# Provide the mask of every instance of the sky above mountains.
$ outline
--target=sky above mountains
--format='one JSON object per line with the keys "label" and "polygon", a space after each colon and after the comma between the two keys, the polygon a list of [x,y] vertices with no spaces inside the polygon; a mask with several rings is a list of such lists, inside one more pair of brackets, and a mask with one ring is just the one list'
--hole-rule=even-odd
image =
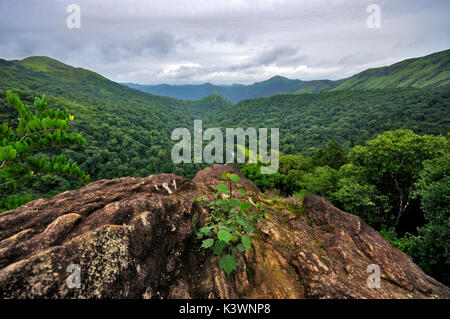
{"label": "sky above mountains", "polygon": [[[294,0],[290,1],[276,0],[176,0],[129,1],[107,0],[1,0],[0,5],[0,59],[19,59],[35,55],[49,56],[65,63],[95,71],[115,81],[148,84],[195,84],[209,82],[216,84],[251,83],[277,75],[305,80],[345,78],[368,68],[388,65],[410,57],[416,57],[447,49],[450,42],[450,1],[446,0],[369,0]],[[373,2],[381,9],[381,28],[368,28],[366,22],[370,14],[366,9]],[[80,5],[81,28],[68,28],[66,21],[70,14],[66,8],[73,3]]]}

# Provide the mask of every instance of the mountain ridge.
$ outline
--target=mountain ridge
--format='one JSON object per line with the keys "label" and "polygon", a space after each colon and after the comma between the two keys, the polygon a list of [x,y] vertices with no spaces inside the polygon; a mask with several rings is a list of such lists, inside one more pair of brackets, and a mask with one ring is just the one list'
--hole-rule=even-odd
{"label": "mountain ridge", "polygon": [[234,103],[249,99],[268,97],[278,94],[292,94],[315,93],[334,90],[359,89],[373,89],[403,87],[436,88],[450,86],[450,49],[420,57],[406,59],[388,66],[368,69],[347,78],[336,80],[329,80],[325,79],[305,81],[297,79],[291,79],[278,75],[272,77],[266,80],[247,85],[242,84],[226,85],[215,85],[210,83],[182,85],[159,84],[155,85],[147,85],[132,83],[121,83],[124,85],[152,94],[167,96],[180,99],[197,100],[212,94],[218,94]]}

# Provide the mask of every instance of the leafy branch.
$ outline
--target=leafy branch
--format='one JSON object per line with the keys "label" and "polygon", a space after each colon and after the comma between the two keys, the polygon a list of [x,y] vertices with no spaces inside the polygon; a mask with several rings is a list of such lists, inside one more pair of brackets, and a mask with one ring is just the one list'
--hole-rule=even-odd
{"label": "leafy branch", "polygon": [[[7,103],[19,113],[17,128],[12,128],[5,122],[0,125],[0,194],[0,212],[11,207],[13,203],[23,203],[22,200],[9,198],[5,195],[14,191],[19,187],[26,184],[37,176],[51,174],[75,178],[86,181],[90,178],[78,166],[76,162],[71,162],[62,154],[55,157],[32,157],[32,153],[47,151],[57,147],[82,146],[87,142],[79,135],[68,133],[69,124],[74,120],[74,116],[65,111],[59,109],[55,111],[48,109],[45,95],[41,98],[36,97],[33,106],[29,107],[23,104],[17,94],[12,94],[11,90],[6,90],[6,97]],[[11,203],[6,206],[1,203]]]}
{"label": "leafy branch", "polygon": [[[250,202],[233,197],[233,183],[237,183],[241,180],[237,174],[224,173],[221,178],[228,181],[228,186],[222,182],[216,186],[217,192],[213,195],[217,200],[209,202],[206,196],[196,198],[197,201],[201,201],[209,210],[209,219],[205,226],[199,229],[196,233],[198,239],[203,239],[201,248],[207,249],[211,249],[214,254],[221,256],[219,262],[219,267],[229,275],[236,269],[236,255],[252,248],[251,236],[255,231],[255,224],[263,218],[261,212],[263,209],[260,204],[256,204],[252,211]],[[239,192],[243,198],[246,198],[246,191],[239,188]]]}

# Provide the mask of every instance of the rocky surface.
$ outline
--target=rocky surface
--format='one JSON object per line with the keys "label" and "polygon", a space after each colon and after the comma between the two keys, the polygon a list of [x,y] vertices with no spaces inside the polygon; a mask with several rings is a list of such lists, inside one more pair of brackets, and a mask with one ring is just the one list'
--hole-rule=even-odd
{"label": "rocky surface", "polygon": [[[52,198],[36,200],[14,210],[0,214],[0,298],[450,298],[450,292],[448,288],[427,275],[405,255],[390,245],[374,230],[355,216],[341,211],[322,198],[315,196],[306,196],[303,204],[292,198],[281,198],[261,193],[251,181],[241,178],[241,186],[246,188],[250,201],[265,203],[267,219],[259,224],[257,233],[252,239],[254,248],[238,259],[238,269],[229,277],[218,268],[217,258],[198,248],[200,244],[193,238],[194,226],[200,227],[209,213],[194,200],[196,196],[211,193],[223,172],[236,172],[229,166],[215,165],[198,173],[192,181],[172,174],[153,175],[146,178],[127,178],[98,181],[78,190],[63,193]],[[366,282],[369,275],[366,268],[371,264],[378,264],[381,270],[381,288],[369,288]],[[67,281],[73,269],[71,265],[78,265],[80,270],[80,288],[69,288]]]}

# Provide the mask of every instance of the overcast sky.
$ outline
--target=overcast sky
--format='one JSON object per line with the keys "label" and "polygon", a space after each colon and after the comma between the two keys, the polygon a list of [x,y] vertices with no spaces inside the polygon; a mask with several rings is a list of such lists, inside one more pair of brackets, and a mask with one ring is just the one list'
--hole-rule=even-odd
{"label": "overcast sky", "polygon": [[[251,83],[277,75],[305,80],[345,78],[368,68],[388,65],[407,58],[421,56],[450,48],[450,0],[344,0],[140,0],[134,1],[112,0],[0,0],[0,58],[11,60],[37,55],[49,56],[70,65],[95,71],[114,81],[147,84],[169,83],[174,84],[202,83],[209,82],[216,84]],[[381,7],[381,28],[367,28],[366,21],[368,16],[367,7],[372,2]],[[81,28],[67,28],[67,6],[74,3],[81,7]]]}

